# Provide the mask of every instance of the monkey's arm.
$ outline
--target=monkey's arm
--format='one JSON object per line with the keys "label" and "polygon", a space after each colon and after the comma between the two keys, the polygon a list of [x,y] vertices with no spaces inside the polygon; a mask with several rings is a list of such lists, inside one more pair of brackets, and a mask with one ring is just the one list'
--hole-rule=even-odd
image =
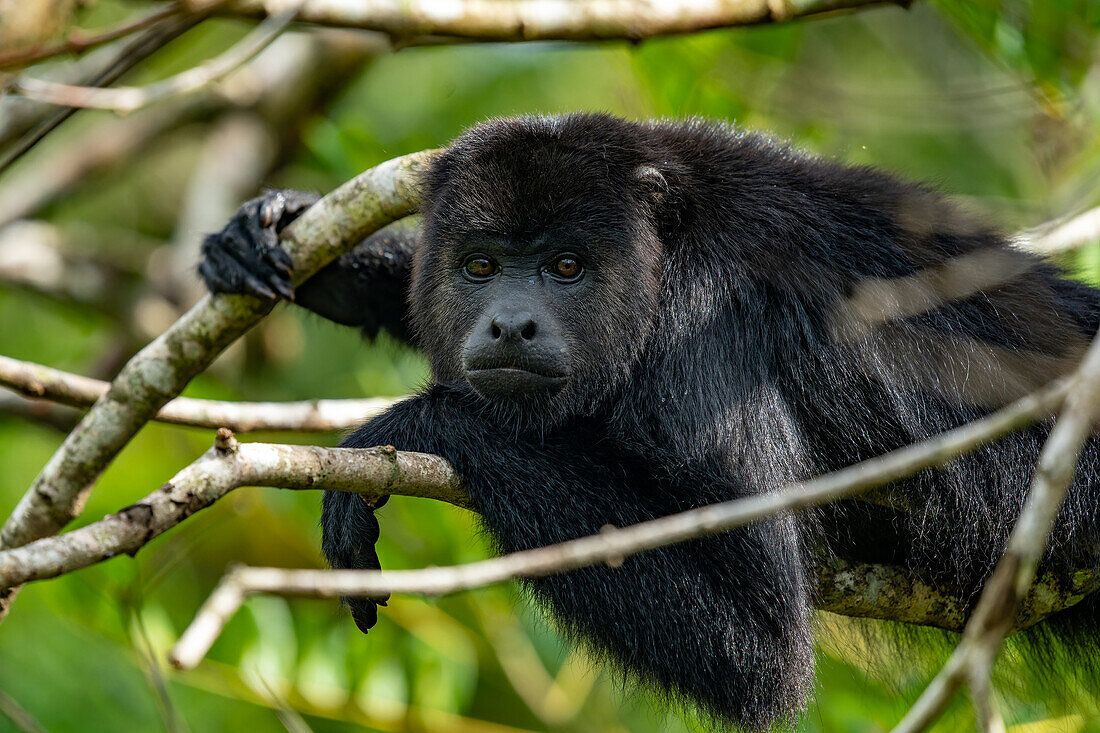
{"label": "monkey's arm", "polygon": [[378,231],[296,288],[291,284],[292,269],[289,258],[278,244],[278,234],[318,199],[316,195],[289,190],[271,192],[245,203],[221,232],[207,236],[203,244],[199,272],[211,292],[243,293],[269,299],[281,296],[329,320],[361,329],[369,337],[375,337],[381,327],[400,340],[411,343],[411,334],[406,321],[406,294],[417,235],[416,229],[408,223],[400,222]]}
{"label": "monkey's arm", "polygon": [[[629,557],[614,566],[597,566],[526,581],[525,586],[551,612],[561,628],[585,640],[616,665],[670,695],[692,699],[716,716],[760,727],[802,706],[812,675],[808,593],[799,541],[792,517],[780,517],[731,532]],[[497,550],[512,553],[598,533],[606,526],[622,527],[742,493],[716,461],[668,472],[597,437],[598,426],[583,424],[547,439],[524,438],[493,422],[460,391],[437,385],[365,424],[344,442],[351,447],[383,445],[441,455],[454,465]],[[324,497],[323,549],[334,567],[373,567],[377,527],[371,509],[355,494],[329,492]],[[369,600],[349,599],[350,610],[361,628],[374,622],[375,607]]]}

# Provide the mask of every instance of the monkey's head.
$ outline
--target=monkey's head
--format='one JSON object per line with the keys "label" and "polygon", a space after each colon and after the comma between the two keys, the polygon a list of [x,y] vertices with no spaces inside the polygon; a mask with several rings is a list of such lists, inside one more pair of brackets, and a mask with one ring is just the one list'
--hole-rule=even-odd
{"label": "monkey's head", "polygon": [[471,387],[478,398],[510,415],[543,423],[590,411],[632,371],[652,331],[658,298],[662,248],[657,233],[657,211],[667,186],[644,127],[607,117],[577,115],[560,118],[523,118],[492,121],[469,130],[436,159],[426,175],[423,238],[414,261],[411,300],[412,322],[438,382]]}

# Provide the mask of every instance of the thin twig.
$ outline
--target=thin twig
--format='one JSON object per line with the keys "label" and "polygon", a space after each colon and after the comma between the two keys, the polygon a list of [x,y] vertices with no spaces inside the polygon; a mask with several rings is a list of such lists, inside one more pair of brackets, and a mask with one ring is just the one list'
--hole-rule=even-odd
{"label": "thin twig", "polygon": [[142,87],[124,87],[106,88],[91,86],[72,85],[24,76],[18,77],[10,83],[11,92],[39,101],[69,107],[111,110],[122,113],[129,113],[158,101],[195,92],[219,80],[254,57],[281,34],[297,14],[295,8],[267,18],[255,29],[239,42],[218,57],[164,80]]}
{"label": "thin twig", "polygon": [[1041,255],[1048,256],[1057,254],[1100,241],[1100,206],[1074,216],[1066,217],[1022,233],[1017,237],[1016,244],[1022,249]]}
{"label": "thin twig", "polygon": [[0,690],[0,714],[8,718],[16,728],[24,733],[47,733],[45,728],[37,721],[31,713],[24,708],[13,698],[2,690]]}
{"label": "thin twig", "polygon": [[11,415],[35,423],[47,426],[64,434],[70,432],[78,423],[81,417],[81,413],[75,409],[61,405],[51,401],[37,400],[27,398],[5,390],[0,392],[0,415]]}
{"label": "thin twig", "polygon": [[[177,396],[191,379],[209,365],[219,353],[272,310],[274,303],[244,295],[206,296],[168,330],[143,349],[122,368],[108,392],[95,403],[36,478],[0,531],[0,547],[11,548],[53,534],[78,514],[96,478],[145,423],[154,417],[169,400]],[[296,282],[300,282],[377,229],[412,212],[418,202],[417,173],[435,152],[427,151],[391,160],[359,175],[320,200],[282,233],[283,245],[292,259]],[[9,607],[15,592],[0,590],[0,618]]]}
{"label": "thin twig", "polygon": [[[170,17],[157,23],[124,47],[103,69],[84,82],[86,86],[99,87],[111,84],[148,57],[202,21],[207,16],[196,14]],[[76,112],[77,108],[70,107],[57,110],[23,136],[0,160],[0,175],[55,129]]]}
{"label": "thin twig", "polygon": [[5,68],[29,64],[63,54],[77,54],[145,29],[167,18],[177,15],[181,12],[177,3],[173,2],[167,7],[122,24],[112,29],[96,33],[82,30],[71,31],[63,41],[27,48],[14,49],[6,52],[0,52],[0,68]]}
{"label": "thin twig", "polygon": [[[247,432],[259,430],[313,432],[345,430],[386,409],[400,398],[384,398],[315,400],[291,402],[233,402],[180,397],[167,402],[152,419],[162,422],[206,428],[226,427],[236,432]],[[0,355],[0,384],[31,398],[46,399],[74,407],[89,407],[110,389],[109,383]]]}
{"label": "thin twig", "polygon": [[42,209],[65,196],[97,173],[118,165],[140,153],[170,130],[176,129],[209,111],[212,105],[167,105],[142,115],[121,119],[110,119],[80,137],[76,143],[45,156],[33,166],[26,166],[12,174],[0,191],[0,226],[38,214]]}
{"label": "thin twig", "polygon": [[289,570],[273,568],[238,568],[227,574],[170,654],[174,665],[186,669],[195,666],[248,595],[265,592],[310,597],[358,596],[375,597],[395,593],[415,593],[435,596],[483,586],[515,578],[537,577],[610,561],[648,550],[736,528],[760,519],[849,497],[935,466],[1049,415],[1065,399],[1066,385],[1060,382],[1022,399],[982,419],[918,443],[800,484],[793,484],[779,491],[711,505],[583,538],[464,565],[389,572],[349,570]]}
{"label": "thin twig", "polygon": [[1023,510],[1010,537],[1006,551],[986,585],[958,645],[951,657],[896,728],[893,733],[917,733],[926,729],[940,715],[957,691],[965,684],[970,687],[981,727],[990,731],[1004,725],[991,701],[989,682],[992,667],[1004,638],[1011,630],[1020,604],[1031,586],[1065,496],[1074,476],[1081,448],[1091,433],[1100,411],[1100,338],[1095,338],[1082,365],[1072,378],[1062,411],[1044,446]]}
{"label": "thin twig", "polygon": [[448,463],[438,456],[399,451],[389,448],[354,449],[256,443],[238,444],[229,430],[219,429],[218,444],[155,491],[138,502],[89,525],[55,537],[47,537],[21,547],[0,552],[0,588],[55,577],[124,554],[134,554],[149,541],[241,486],[265,486],[301,490],[330,490],[404,495],[431,498],[466,507],[468,500],[460,487],[460,480]]}

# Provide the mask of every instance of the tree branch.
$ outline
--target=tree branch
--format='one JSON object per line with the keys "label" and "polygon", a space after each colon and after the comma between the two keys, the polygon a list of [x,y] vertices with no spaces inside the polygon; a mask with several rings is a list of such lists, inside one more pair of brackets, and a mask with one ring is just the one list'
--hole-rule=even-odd
{"label": "tree branch", "polygon": [[1044,256],[1050,256],[1071,250],[1100,240],[1100,206],[1077,215],[1062,218],[1020,234],[1016,243],[1022,249]]}
{"label": "tree branch", "polygon": [[[237,432],[248,432],[260,430],[278,431],[317,432],[345,430],[388,408],[397,398],[336,399],[289,402],[234,402],[178,397],[166,403],[152,419],[167,423],[214,429],[225,427]],[[0,384],[31,398],[44,399],[75,407],[88,407],[109,391],[110,383],[66,372],[0,355]]]}
{"label": "tree branch", "polygon": [[0,588],[55,577],[125,553],[133,555],[149,541],[240,486],[268,486],[299,490],[376,491],[380,493],[431,498],[466,507],[467,503],[458,478],[445,460],[433,455],[395,451],[392,447],[353,449],[255,443],[239,445],[230,430],[220,429],[216,445],[154,492],[138,502],[85,527],[54,537],[44,538],[21,547],[0,552]]}
{"label": "tree branch", "polygon": [[1073,376],[1061,413],[1042,451],[1027,500],[1010,538],[1005,552],[987,583],[956,648],[951,657],[896,728],[893,733],[917,733],[924,730],[938,718],[957,691],[965,684],[969,687],[981,730],[1003,730],[1004,726],[992,702],[990,691],[992,667],[1005,637],[1013,629],[1019,607],[1024,606],[1067,490],[1074,477],[1080,452],[1100,414],[1100,338],[1095,338],[1082,365]]}
{"label": "tree branch", "polygon": [[[713,506],[560,545],[464,566],[399,573],[373,573],[247,569],[225,581],[229,589],[217,592],[210,603],[218,623],[209,616],[195,622],[210,644],[237,604],[254,591],[323,596],[391,592],[446,593],[511,578],[556,572],[599,562],[616,561],[629,554],[734,527],[762,517],[855,495],[948,460],[1049,414],[1065,395],[1065,384],[1056,384],[984,419],[879,458],[774,494]],[[152,539],[241,485],[277,486],[294,489],[326,489],[426,497],[468,507],[459,478],[441,458],[383,448],[360,450],[260,444],[238,445],[228,430],[222,429],[217,446],[142,501],[83,528],[0,553],[0,587],[52,577],[125,553],[133,554]],[[817,608],[849,616],[884,619],[960,630],[968,617],[966,603],[954,589],[918,578],[911,569],[830,559],[816,562]],[[1077,601],[1100,586],[1100,579],[1090,570],[1080,570],[1067,585],[1062,574],[1045,573],[1030,590],[1014,627],[1022,629]],[[83,391],[103,383],[77,378],[54,385],[55,371],[0,357],[0,374],[17,375],[27,385],[39,376],[55,390]],[[290,573],[274,584],[272,573]]]}
{"label": "tree branch", "polygon": [[[90,73],[83,85],[99,87],[111,84],[142,61],[205,19],[205,15],[183,15],[170,17],[158,22],[127,44],[105,65]],[[0,175],[4,172],[52,131],[75,113],[76,108],[68,107],[49,112],[42,116],[32,115],[21,120],[19,124],[34,124],[0,159]],[[1,138],[7,131],[0,131]]]}
{"label": "tree branch", "polygon": [[[1057,383],[982,419],[919,443],[779,491],[703,507],[622,528],[610,528],[598,535],[464,565],[404,571],[312,570],[288,570],[269,568],[240,568],[228,573],[173,650],[173,664],[189,669],[201,660],[226,622],[249,595],[264,592],[313,597],[355,596],[376,597],[394,593],[440,595],[522,577],[537,577],[604,562],[613,564],[632,554],[739,527],[759,519],[849,497],[937,465],[1051,414],[1065,397],[1065,383]],[[956,629],[965,616],[960,602],[935,597],[942,592],[930,585],[907,579],[904,587],[925,594],[926,604],[901,609],[906,621],[940,621],[936,624]],[[898,613],[895,592],[871,589],[858,600],[847,599],[836,605],[837,611],[870,615],[889,613],[888,619]],[[826,603],[854,579],[852,568],[825,568],[818,574]],[[874,571],[884,578],[886,571],[863,565],[858,571]]]}
{"label": "tree branch", "polygon": [[[305,22],[381,31],[395,37],[443,36],[493,41],[642,39],[721,28],[792,20],[817,14],[889,4],[886,0],[646,0],[638,3],[625,0],[458,0],[447,3],[413,0],[398,3],[391,0],[305,0],[297,17]],[[241,0],[214,9],[219,14],[264,15],[276,14],[287,6],[287,0]],[[195,11],[210,10],[210,0],[185,0],[185,6]]]}
{"label": "tree branch", "polygon": [[[207,367],[222,350],[270,311],[274,303],[246,296],[222,295],[205,297],[167,331],[132,358],[120,372],[107,393],[95,403],[36,478],[0,532],[0,547],[11,548],[53,534],[78,514],[93,482],[130,438],[198,373]],[[300,282],[378,228],[410,213],[417,203],[416,172],[431,158],[431,150],[391,160],[366,172],[327,195],[282,232],[283,243],[293,262],[296,282]]]}
{"label": "tree branch", "polygon": [[292,8],[271,16],[239,42],[218,57],[171,77],[144,87],[95,87],[72,85],[30,77],[20,76],[10,82],[9,87],[12,92],[39,101],[69,107],[104,109],[127,113],[164,99],[194,92],[215,82],[250,60],[278,37],[294,18],[296,10]]}
{"label": "tree branch", "polygon": [[15,393],[2,390],[0,394],[0,414],[14,416],[32,422],[50,427],[64,434],[70,432],[79,422],[81,415],[79,411],[50,401],[38,400],[23,397]]}
{"label": "tree branch", "polygon": [[0,68],[5,68],[29,64],[59,55],[80,53],[89,49],[121,38],[149,27],[180,12],[178,5],[173,3],[166,7],[150,13],[106,31],[92,32],[77,29],[69,32],[63,41],[26,48],[18,48],[0,53]]}
{"label": "tree branch", "polygon": [[172,105],[168,108],[151,110],[146,114],[123,119],[112,119],[100,125],[68,146],[50,155],[39,165],[22,168],[0,191],[0,226],[34,215],[46,206],[57,200],[94,174],[119,163],[145,150],[165,133],[209,112],[212,106],[209,99],[206,104],[190,106]]}

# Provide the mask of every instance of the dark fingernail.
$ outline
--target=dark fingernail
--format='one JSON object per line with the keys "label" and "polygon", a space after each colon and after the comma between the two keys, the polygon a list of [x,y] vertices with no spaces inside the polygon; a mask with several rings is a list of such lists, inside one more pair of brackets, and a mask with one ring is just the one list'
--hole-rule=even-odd
{"label": "dark fingernail", "polygon": [[262,282],[254,278],[249,278],[248,283],[247,283],[253,294],[259,297],[271,300],[275,299],[277,296],[275,292],[268,286]]}
{"label": "dark fingernail", "polygon": [[279,280],[273,280],[271,283],[281,296],[287,300],[293,302],[295,299],[295,291],[292,285],[286,282]]}
{"label": "dark fingernail", "polygon": [[285,208],[285,199],[282,193],[276,193],[275,195],[265,200],[262,205],[260,211],[260,223],[263,228],[269,228],[279,221]]}

